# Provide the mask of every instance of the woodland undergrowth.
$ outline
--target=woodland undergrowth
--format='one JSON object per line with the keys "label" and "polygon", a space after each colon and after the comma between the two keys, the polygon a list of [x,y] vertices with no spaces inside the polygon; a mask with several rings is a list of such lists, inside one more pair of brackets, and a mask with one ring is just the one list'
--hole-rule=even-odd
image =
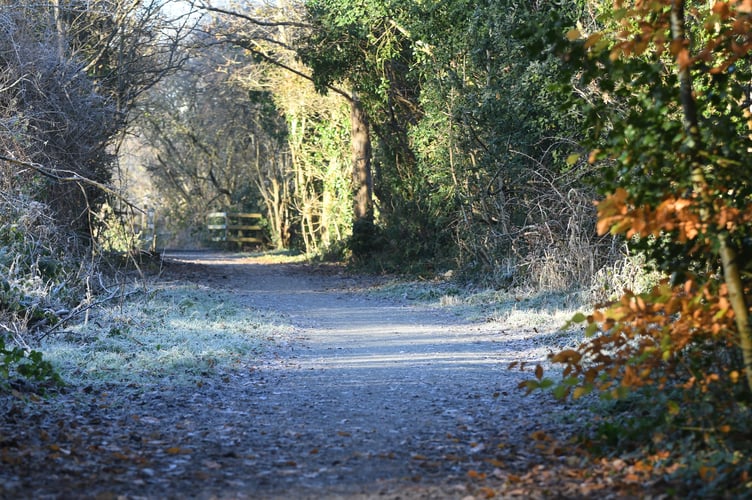
{"label": "woodland undergrowth", "polygon": [[0,353],[0,389],[7,390],[18,376],[27,377],[46,383],[56,383],[60,380],[51,364],[44,360],[40,352],[34,349],[39,335],[66,320],[94,289],[89,285],[91,276],[90,268],[76,259],[79,254],[75,244],[71,244],[64,233],[54,222],[47,207],[42,204],[19,195],[6,193],[0,193]]}

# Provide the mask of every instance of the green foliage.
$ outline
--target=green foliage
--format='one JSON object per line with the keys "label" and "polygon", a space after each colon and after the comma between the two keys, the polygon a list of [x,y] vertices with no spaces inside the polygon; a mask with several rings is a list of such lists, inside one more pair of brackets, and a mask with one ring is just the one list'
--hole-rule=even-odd
{"label": "green foliage", "polygon": [[[134,232],[132,227],[128,227],[122,218],[117,216],[109,205],[110,204],[104,203],[96,215],[96,223],[93,229],[93,235],[99,249],[105,253],[112,253],[124,255],[132,254],[137,248],[149,248],[151,242],[145,241],[139,241],[138,236]],[[143,231],[141,236],[145,238],[148,231]]]}
{"label": "green foliage", "polygon": [[392,85],[396,80],[396,65],[402,66],[402,58],[406,56],[405,37],[407,33],[403,24],[406,8],[405,3],[394,0],[372,0],[354,3],[348,0],[308,0],[305,5],[310,21],[318,27],[301,47],[299,53],[303,61],[313,69],[313,77],[318,90],[324,92],[329,85],[347,81],[360,93],[371,99],[385,99],[393,90]]}
{"label": "green foliage", "polygon": [[61,316],[71,309],[81,297],[80,277],[74,272],[81,265],[75,262],[77,255],[74,247],[68,247],[69,241],[64,241],[65,233],[51,223],[47,207],[24,196],[13,196],[8,193],[0,193],[0,389],[8,389],[12,378],[21,377],[45,383],[58,383],[59,379],[52,367],[39,353],[28,346],[34,343],[34,333],[54,326],[61,320]]}
{"label": "green foliage", "polygon": [[[563,93],[584,109],[584,122],[590,129],[585,142],[592,150],[587,161],[599,167],[598,189],[607,196],[598,205],[598,231],[632,238],[631,247],[645,250],[658,269],[673,276],[642,292],[626,290],[621,298],[597,308],[591,315],[575,315],[571,322],[584,324],[585,341],[575,349],[565,349],[551,358],[564,366],[561,380],[553,386],[556,396],[578,398],[597,390],[611,404],[590,439],[609,453],[631,451],[672,463],[671,473],[693,492],[710,495],[749,488],[750,388],[744,381],[750,367],[748,327],[750,276],[736,272],[737,252],[745,254],[750,236],[752,177],[744,164],[751,148],[749,103],[745,98],[751,77],[748,56],[752,53],[751,14],[735,3],[655,2],[618,2],[613,9],[603,8],[597,29],[568,27],[552,45],[567,64],[561,75]],[[537,372],[528,389],[543,388],[543,373]]]}
{"label": "green foliage", "polygon": [[[287,84],[278,88],[274,98],[280,110],[284,110],[287,123],[287,144],[291,152],[292,164],[289,173],[292,194],[289,203],[297,208],[291,217],[296,227],[300,228],[292,243],[311,255],[317,254],[338,253],[338,248],[344,248],[347,237],[352,231],[351,167],[349,157],[349,105],[335,96],[323,96],[315,94],[309,87],[310,83],[285,78]],[[300,99],[301,92],[305,92],[307,99]]]}
{"label": "green foliage", "polygon": [[48,361],[44,360],[41,352],[33,350],[28,351],[16,346],[7,346],[4,336],[0,335],[0,390],[10,391],[10,380],[15,376],[20,376],[30,380],[47,384],[61,385],[62,381],[59,375]]}
{"label": "green foliage", "polygon": [[[60,256],[55,254],[54,249],[42,242],[34,239],[34,235],[24,232],[34,229],[13,224],[2,224],[3,217],[0,213],[0,271],[3,278],[0,278],[0,316],[22,318],[28,325],[54,325],[59,319],[51,308],[52,304],[66,296],[62,285],[66,277],[65,267]],[[58,297],[46,297],[46,288],[50,288],[53,283],[57,285],[60,292]],[[26,214],[32,217],[36,214]]]}
{"label": "green foliage", "polygon": [[748,404],[739,402],[735,397],[711,395],[707,393],[688,393],[682,389],[660,390],[645,388],[630,393],[622,399],[600,403],[596,408],[597,413],[591,426],[582,432],[579,439],[594,453],[606,455],[637,456],[657,471],[664,471],[664,479],[672,485],[677,495],[702,498],[719,496],[748,496],[752,474],[752,458],[748,453],[752,431],[749,425],[752,415]]}

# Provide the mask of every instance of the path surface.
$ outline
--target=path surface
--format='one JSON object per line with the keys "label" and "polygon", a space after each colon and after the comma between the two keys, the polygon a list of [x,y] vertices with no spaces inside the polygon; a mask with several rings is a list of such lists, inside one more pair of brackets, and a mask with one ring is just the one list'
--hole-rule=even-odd
{"label": "path surface", "polygon": [[562,409],[543,395],[524,396],[516,385],[530,375],[505,369],[510,361],[539,361],[546,356],[531,332],[510,332],[497,323],[469,323],[444,310],[404,301],[388,301],[366,292],[372,280],[347,275],[335,269],[316,269],[300,265],[266,265],[238,255],[199,253],[169,254],[164,279],[189,280],[207,288],[231,291],[247,307],[275,312],[283,323],[295,325],[294,333],[267,339],[276,347],[264,362],[251,359],[230,372],[208,376],[197,386],[181,386],[166,378],[162,383],[70,388],[52,400],[29,405],[5,400],[0,431],[0,498],[95,498],[99,499],[178,498],[218,499],[383,498],[387,499],[521,497],[584,496],[579,478],[590,471],[560,471],[574,458],[554,448],[556,441],[549,438],[560,427]]}
{"label": "path surface", "polygon": [[529,467],[530,454],[524,450],[523,440],[546,420],[545,398],[523,397],[516,385],[529,375],[505,369],[512,360],[540,361],[545,355],[525,335],[501,334],[499,325],[468,323],[436,308],[407,303],[394,303],[364,295],[361,282],[341,273],[313,272],[302,266],[273,266],[258,264],[238,256],[174,254],[169,259],[199,265],[193,278],[237,293],[250,306],[278,311],[298,328],[299,334],[289,345],[285,359],[269,373],[249,407],[233,408],[253,419],[240,446],[255,450],[257,469],[250,463],[240,490],[250,485],[258,494],[315,498],[331,494],[377,496],[389,493],[463,498],[468,494],[467,477],[470,470],[505,477],[498,465],[512,466],[519,459],[521,470]]}

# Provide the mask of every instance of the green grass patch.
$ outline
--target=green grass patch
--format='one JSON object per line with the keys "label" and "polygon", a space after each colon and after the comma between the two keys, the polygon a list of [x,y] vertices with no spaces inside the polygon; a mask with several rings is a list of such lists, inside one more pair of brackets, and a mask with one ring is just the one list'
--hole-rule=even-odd
{"label": "green grass patch", "polygon": [[271,314],[248,307],[231,294],[192,284],[157,285],[150,293],[136,295],[118,304],[106,304],[94,310],[87,321],[44,340],[40,347],[45,359],[50,361],[66,382],[74,384],[111,383],[148,383],[169,380],[172,384],[193,383],[209,375],[242,368],[263,358],[270,348],[291,334],[292,328]]}

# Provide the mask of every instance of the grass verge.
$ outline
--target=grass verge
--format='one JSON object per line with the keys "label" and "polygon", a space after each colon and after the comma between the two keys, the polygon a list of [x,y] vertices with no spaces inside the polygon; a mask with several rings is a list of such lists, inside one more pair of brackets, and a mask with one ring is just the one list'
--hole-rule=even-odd
{"label": "grass verge", "polygon": [[528,329],[533,328],[550,331],[562,328],[577,311],[588,310],[590,306],[584,298],[584,293],[575,291],[569,292],[537,291],[517,289],[498,291],[494,290],[466,288],[449,281],[440,280],[428,281],[408,281],[396,280],[373,288],[370,293],[375,297],[422,302],[434,307],[444,309],[467,320],[503,323],[506,328],[515,329]]}
{"label": "grass verge", "polygon": [[155,284],[148,293],[136,295],[117,303],[98,307],[87,321],[43,341],[39,349],[58,371],[65,382],[75,384],[117,383],[136,384],[168,381],[172,384],[193,384],[211,374],[222,373],[258,362],[274,347],[285,341],[292,329],[270,313],[257,310],[242,304],[233,295],[194,284]]}

